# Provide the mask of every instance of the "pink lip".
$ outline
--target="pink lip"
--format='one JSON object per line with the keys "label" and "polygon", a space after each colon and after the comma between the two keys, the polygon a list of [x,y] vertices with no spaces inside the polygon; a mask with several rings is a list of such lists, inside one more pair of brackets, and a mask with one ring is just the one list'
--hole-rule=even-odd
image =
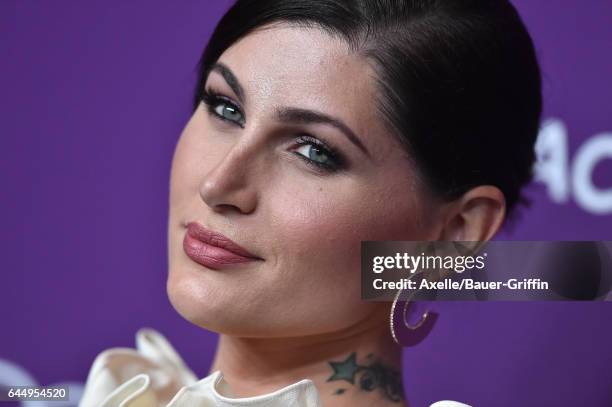
{"label": "pink lip", "polygon": [[183,248],[188,257],[200,264],[210,268],[216,269],[247,262],[262,260],[223,235],[212,231],[195,222],[191,222],[187,225],[187,229],[183,241]]}

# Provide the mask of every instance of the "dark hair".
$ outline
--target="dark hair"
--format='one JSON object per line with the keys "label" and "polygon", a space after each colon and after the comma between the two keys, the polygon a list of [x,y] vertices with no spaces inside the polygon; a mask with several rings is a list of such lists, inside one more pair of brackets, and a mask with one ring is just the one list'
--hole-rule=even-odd
{"label": "dark hair", "polygon": [[507,0],[238,0],[227,12],[218,24],[201,58],[198,70],[199,78],[195,94],[195,108],[200,103],[209,69],[229,46],[255,29],[274,22],[287,22],[320,28],[347,41],[353,50],[360,53],[371,63],[378,75],[382,117],[407,149],[429,189],[444,199],[455,199],[474,186],[487,184],[497,186],[504,193],[508,215],[518,202],[529,203],[521,194],[521,188],[531,180],[534,158],[534,144],[539,129],[542,106],[540,69],[530,35],[513,5]]}

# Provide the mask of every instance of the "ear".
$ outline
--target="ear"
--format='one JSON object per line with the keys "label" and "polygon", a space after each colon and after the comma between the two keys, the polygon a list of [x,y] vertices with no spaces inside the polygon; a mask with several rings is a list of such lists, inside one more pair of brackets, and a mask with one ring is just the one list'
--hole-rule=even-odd
{"label": "ear", "polygon": [[441,235],[442,240],[463,241],[487,241],[497,232],[504,220],[506,209],[505,199],[501,190],[494,186],[488,185],[481,185],[466,192],[464,195],[447,207],[444,225],[442,226]]}

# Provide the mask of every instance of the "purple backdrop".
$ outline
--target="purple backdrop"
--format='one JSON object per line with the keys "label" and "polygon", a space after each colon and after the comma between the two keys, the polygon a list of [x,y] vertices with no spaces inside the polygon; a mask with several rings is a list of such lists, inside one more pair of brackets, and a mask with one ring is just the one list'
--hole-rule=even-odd
{"label": "purple backdrop", "polygon": [[[0,338],[0,384],[10,376],[45,384],[83,381],[96,354],[110,346],[134,346],[134,333],[142,326],[152,326],[166,335],[199,376],[207,375],[217,336],[191,325],[172,310],[165,293],[167,196],[172,148],[189,116],[196,63],[216,21],[228,5],[228,1],[5,1],[0,1],[0,63],[2,222],[0,309],[3,326]],[[415,407],[441,399],[454,399],[480,406],[612,406],[612,304],[608,303],[437,303],[438,322],[431,334],[417,346],[405,350],[406,393]],[[612,101],[612,2],[567,0],[553,2],[515,1],[535,40],[544,74],[546,134],[541,135],[539,180],[528,188],[534,203],[512,230],[505,231],[499,239],[612,240]]]}

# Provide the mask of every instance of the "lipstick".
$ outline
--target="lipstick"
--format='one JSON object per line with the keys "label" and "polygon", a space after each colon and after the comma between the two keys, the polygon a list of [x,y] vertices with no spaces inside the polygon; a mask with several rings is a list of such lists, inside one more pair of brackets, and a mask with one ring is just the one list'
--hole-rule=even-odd
{"label": "lipstick", "polygon": [[188,257],[200,264],[209,268],[216,269],[220,269],[254,261],[263,260],[254,255],[227,237],[204,227],[196,222],[191,222],[187,224],[187,229],[183,241],[183,248]]}

